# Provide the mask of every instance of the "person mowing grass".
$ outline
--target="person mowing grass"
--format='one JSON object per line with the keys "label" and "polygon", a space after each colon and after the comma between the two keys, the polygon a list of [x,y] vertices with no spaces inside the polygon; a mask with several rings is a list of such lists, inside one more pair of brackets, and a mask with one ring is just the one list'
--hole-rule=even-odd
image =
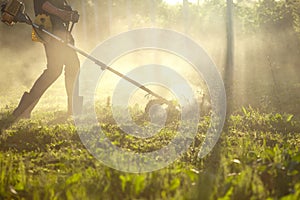
{"label": "person mowing grass", "polygon": [[[76,103],[76,106],[82,104],[82,98],[79,96],[77,76],[80,68],[80,62],[77,53],[72,49],[52,38],[48,37],[38,30],[34,30],[32,35],[33,41],[39,41],[43,43],[47,60],[47,67],[33,85],[30,91],[24,93],[17,107],[13,112],[13,115],[16,120],[23,118],[30,118],[32,111],[44,93],[58,78],[64,69],[65,75],[65,85],[68,98],[68,107],[67,114],[72,116],[73,110],[73,103],[76,101],[81,103]],[[69,43],[74,44],[74,40],[71,33],[74,23],[78,22],[79,18],[78,12],[72,9],[65,0],[33,0],[36,18],[34,22],[42,26],[50,32],[59,37],[63,38]],[[72,27],[69,31],[69,27],[72,22]]]}

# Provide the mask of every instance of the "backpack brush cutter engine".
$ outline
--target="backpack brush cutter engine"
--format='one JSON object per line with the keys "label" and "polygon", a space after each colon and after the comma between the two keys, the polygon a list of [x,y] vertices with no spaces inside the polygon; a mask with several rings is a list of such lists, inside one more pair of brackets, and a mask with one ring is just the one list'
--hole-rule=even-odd
{"label": "backpack brush cutter engine", "polygon": [[71,48],[83,56],[92,61],[97,65],[101,67],[102,70],[107,70],[126,80],[156,98],[151,100],[148,103],[145,108],[146,115],[147,113],[148,115],[150,107],[154,104],[167,105],[168,109],[166,110],[172,109],[176,109],[173,102],[167,100],[151,90],[147,88],[138,82],[119,72],[108,66],[94,57],[81,50],[57,36],[48,31],[41,25],[36,24],[32,22],[32,21],[25,11],[25,5],[21,2],[17,0],[7,0],[1,3],[1,21],[10,26],[11,26],[18,22],[21,23],[25,23],[31,25],[35,31],[42,32],[64,44],[70,48]]}
{"label": "backpack brush cutter engine", "polygon": [[25,6],[23,3],[16,0],[8,0],[10,1],[5,1],[1,3],[1,21],[8,25],[12,26],[13,25],[18,22],[25,23],[23,22],[30,24],[30,21],[28,21],[29,19],[25,12]]}

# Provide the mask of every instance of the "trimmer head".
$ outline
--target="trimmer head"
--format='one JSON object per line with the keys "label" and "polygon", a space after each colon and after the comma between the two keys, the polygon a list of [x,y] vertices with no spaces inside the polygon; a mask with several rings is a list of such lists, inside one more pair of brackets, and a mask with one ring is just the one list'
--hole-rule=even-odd
{"label": "trimmer head", "polygon": [[166,100],[167,99],[152,99],[146,104],[145,111],[145,116],[150,116],[150,113],[152,106],[159,105],[165,110],[167,116],[166,117],[166,124],[170,124],[170,123],[178,121],[180,118],[180,110],[179,106],[177,106],[174,102]]}

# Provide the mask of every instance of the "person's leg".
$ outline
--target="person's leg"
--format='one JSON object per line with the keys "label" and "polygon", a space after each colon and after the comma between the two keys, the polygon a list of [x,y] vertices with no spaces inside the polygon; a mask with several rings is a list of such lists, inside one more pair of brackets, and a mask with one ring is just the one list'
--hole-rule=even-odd
{"label": "person's leg", "polygon": [[68,48],[64,51],[66,52],[65,69],[65,82],[68,99],[68,114],[73,115],[71,114],[75,114],[72,112],[80,113],[82,108],[83,99],[79,95],[79,80],[78,82],[77,77],[79,74],[80,66],[80,62],[76,52],[73,50],[69,48]]}
{"label": "person's leg", "polygon": [[17,108],[14,110],[13,115],[17,118],[26,118],[30,117],[30,115],[33,109],[36,105],[41,97],[47,89],[60,75],[62,71],[63,65],[63,63],[62,56],[59,56],[59,48],[57,45],[53,44],[47,44],[46,46],[45,44],[45,48],[47,59],[47,68],[36,81],[31,89],[29,93],[25,92],[21,99],[19,104]]}

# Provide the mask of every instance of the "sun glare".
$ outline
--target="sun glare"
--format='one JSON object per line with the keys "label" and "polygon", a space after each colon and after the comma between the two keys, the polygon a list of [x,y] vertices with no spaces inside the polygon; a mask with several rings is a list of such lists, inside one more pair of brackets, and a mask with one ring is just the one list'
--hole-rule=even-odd
{"label": "sun glare", "polygon": [[[179,4],[183,2],[183,0],[164,0],[164,2],[168,3],[166,4],[174,5]],[[197,0],[188,0],[189,3],[196,3],[199,1]],[[201,0],[200,1],[201,3]]]}

